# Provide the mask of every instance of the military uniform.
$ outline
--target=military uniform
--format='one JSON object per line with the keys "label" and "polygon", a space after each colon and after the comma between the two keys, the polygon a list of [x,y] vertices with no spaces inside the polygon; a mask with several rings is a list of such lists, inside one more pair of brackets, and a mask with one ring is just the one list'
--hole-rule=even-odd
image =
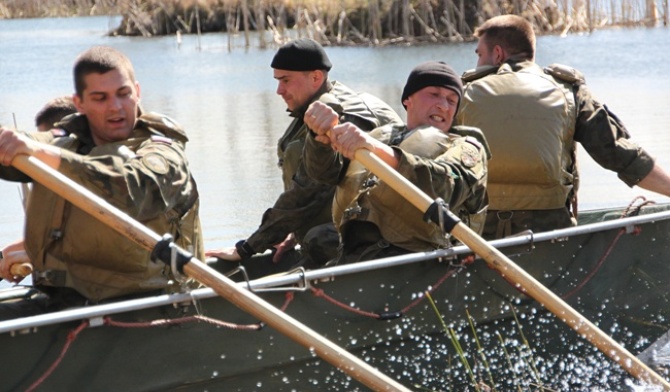
{"label": "military uniform", "polygon": [[337,81],[328,81],[304,106],[290,114],[294,119],[277,143],[278,165],[282,171],[284,190],[273,206],[264,213],[261,225],[246,241],[245,246],[253,253],[263,252],[285,239],[289,233],[294,233],[306,252],[311,254],[310,249],[314,249],[313,261],[320,265],[335,255],[339,240],[332,225],[331,210],[334,186],[317,182],[306,175],[302,159],[305,138],[309,131],[303,120],[304,114],[310,104],[315,101],[320,100],[330,105],[340,116],[340,120],[352,122],[364,130],[370,130],[388,123],[402,123],[402,119],[385,103],[372,95],[357,93]]}
{"label": "military uniform", "polygon": [[[332,152],[329,146],[318,142],[311,136],[307,136],[304,155],[309,175],[324,182],[337,185],[336,192],[333,202],[333,219],[342,239],[342,247],[339,262],[345,263],[412,252],[433,250],[450,246],[450,240],[437,225],[426,223],[423,219],[424,212],[420,211],[399,194],[356,161],[349,161]],[[480,130],[469,127],[452,127],[447,135],[434,127],[424,126],[409,131],[406,126],[388,125],[371,131],[371,136],[393,147],[399,157],[398,172],[432,198],[441,198],[447,202],[450,209],[466,223],[480,231],[487,204],[486,188],[488,148]]]}
{"label": "military uniform", "polygon": [[[135,129],[127,140],[96,146],[91,136],[86,117],[81,115],[69,117],[58,125],[66,131],[58,135],[58,130],[39,134],[29,133],[28,136],[61,148],[60,172],[91,191],[159,234],[170,233],[178,245],[202,259],[204,255],[198,209],[198,194],[195,182],[187,165],[184,148],[188,140],[182,129],[166,116],[145,113],[138,118]],[[36,287],[50,294],[71,290],[92,302],[138,293],[159,291],[170,288],[179,289],[169,269],[162,262],[151,262],[149,252],[36,182],[29,198],[26,214],[25,246],[34,266],[33,280]],[[3,178],[26,181],[30,179],[13,168],[2,167],[0,173]]]}
{"label": "military uniform", "polygon": [[553,65],[543,69],[533,62],[510,59],[500,67],[486,66],[464,73],[463,80],[466,84],[457,123],[478,127],[483,131],[491,147],[493,164],[489,166],[488,192],[490,203],[484,237],[498,238],[525,230],[544,231],[576,224],[578,179],[575,142],[579,142],[602,167],[616,172],[627,185],[634,186],[652,170],[654,161],[646,152],[629,140],[630,135],[620,120],[603,105],[593,98],[581,73],[567,66]]}

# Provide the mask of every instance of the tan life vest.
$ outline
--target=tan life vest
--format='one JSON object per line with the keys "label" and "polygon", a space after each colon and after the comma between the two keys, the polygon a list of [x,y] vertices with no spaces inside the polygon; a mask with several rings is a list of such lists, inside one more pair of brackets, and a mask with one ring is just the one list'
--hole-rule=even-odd
{"label": "tan life vest", "polygon": [[[381,181],[356,160],[350,162],[345,176],[337,187],[333,204],[333,217],[336,227],[341,231],[346,223],[352,220],[372,222],[378,227],[383,238],[394,245],[410,251],[420,251],[448,247],[450,243],[449,239],[437,225],[426,223],[423,219],[424,213],[385,183]],[[460,143],[464,143],[465,137],[460,136],[452,129],[448,135],[433,127],[419,127],[411,132],[398,146],[402,150],[412,154],[430,159],[434,159],[442,155],[448,150]],[[372,136],[386,144],[406,127],[385,126],[370,132]],[[470,214],[459,208],[453,211],[460,217]],[[482,221],[486,211],[481,211],[479,220]],[[433,199],[438,195],[428,194]]]}
{"label": "tan life vest", "polygon": [[479,128],[483,131],[491,148],[492,156],[490,163],[487,189],[491,210],[532,210],[564,208],[574,185],[573,158],[575,145],[573,140],[577,111],[571,83],[552,77],[535,64],[529,64],[515,73],[509,65],[505,64],[495,71],[489,67],[478,70],[471,74],[465,74],[463,78],[466,83],[458,117],[458,123]]}
{"label": "tan life vest", "polygon": [[[33,279],[36,285],[73,288],[92,301],[96,301],[129,294],[168,288],[174,280],[169,268],[161,262],[152,262],[148,251],[39,184],[35,183],[27,213],[25,234],[26,248],[35,268]],[[154,218],[139,222],[159,234],[171,233],[177,245],[194,253],[202,261],[203,252],[196,191],[194,203],[186,212],[169,211]],[[149,140],[147,136],[95,147],[87,156],[109,155],[129,159],[135,155],[133,151]],[[75,151],[79,141],[72,136],[58,140],[57,146]]]}

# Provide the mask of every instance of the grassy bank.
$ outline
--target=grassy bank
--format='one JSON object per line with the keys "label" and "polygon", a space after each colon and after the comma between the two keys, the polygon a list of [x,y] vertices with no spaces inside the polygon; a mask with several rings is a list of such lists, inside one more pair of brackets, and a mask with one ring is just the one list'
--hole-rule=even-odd
{"label": "grassy bank", "polygon": [[[0,18],[50,17],[55,16],[106,15],[112,14],[124,16],[121,26],[110,34],[148,36],[181,33],[229,32],[244,33],[263,30],[257,45],[263,46],[272,41],[279,43],[285,41],[291,30],[294,35],[308,36],[330,45],[376,45],[469,40],[475,27],[487,18],[501,14],[512,13],[524,16],[534,23],[539,34],[564,34],[614,26],[643,26],[668,25],[668,0],[557,0],[553,1],[537,0],[275,0],[5,0],[0,6]],[[247,35],[246,45],[252,45]]]}

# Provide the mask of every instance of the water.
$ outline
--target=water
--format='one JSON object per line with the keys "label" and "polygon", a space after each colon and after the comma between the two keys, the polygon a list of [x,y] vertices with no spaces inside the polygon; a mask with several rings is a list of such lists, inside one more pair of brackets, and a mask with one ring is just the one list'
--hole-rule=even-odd
{"label": "water", "polygon": [[[113,46],[125,52],[133,61],[142,90],[142,103],[146,109],[170,115],[183,125],[191,138],[187,152],[201,192],[202,220],[207,248],[228,246],[250,234],[258,226],[263,211],[271,205],[281,190],[280,173],[276,165],[275,144],[289,122],[283,102],[275,93],[275,85],[269,64],[276,48],[258,49],[255,42],[245,50],[242,36],[230,37],[226,34],[206,34],[198,41],[197,36],[185,36],[179,48],[175,36],[151,38],[133,37],[106,37],[105,32],[118,23],[119,17],[87,17],[14,20],[0,20],[0,124],[13,126],[15,119],[19,129],[33,129],[34,114],[49,98],[73,92],[71,70],[76,55],[91,45],[101,44]],[[661,164],[670,168],[670,114],[667,109],[670,98],[670,76],[665,72],[670,61],[670,29],[657,28],[598,31],[590,35],[539,37],[537,61],[541,64],[557,62],[571,65],[585,73],[591,90],[624,120],[636,140],[659,158]],[[367,91],[385,99],[400,113],[405,114],[398,98],[409,71],[419,62],[432,59],[446,60],[460,73],[475,64],[475,42],[449,45],[373,48],[365,47],[327,48],[334,66],[330,76],[362,91]],[[584,153],[580,155],[582,171],[581,209],[626,204],[636,195],[649,193],[629,189],[611,173],[600,168]],[[16,184],[1,182],[2,206],[0,213],[0,245],[21,236],[23,217]]]}

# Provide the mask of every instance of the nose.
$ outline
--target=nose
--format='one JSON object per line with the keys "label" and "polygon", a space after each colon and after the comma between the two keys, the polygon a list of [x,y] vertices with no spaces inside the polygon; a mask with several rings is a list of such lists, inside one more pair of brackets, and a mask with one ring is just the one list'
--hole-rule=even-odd
{"label": "nose", "polygon": [[285,90],[280,83],[277,84],[276,94],[278,95],[282,95],[284,94]]}
{"label": "nose", "polygon": [[109,107],[112,109],[117,110],[121,108],[122,106],[121,100],[119,97],[113,96],[112,97],[108,102],[109,102]]}

